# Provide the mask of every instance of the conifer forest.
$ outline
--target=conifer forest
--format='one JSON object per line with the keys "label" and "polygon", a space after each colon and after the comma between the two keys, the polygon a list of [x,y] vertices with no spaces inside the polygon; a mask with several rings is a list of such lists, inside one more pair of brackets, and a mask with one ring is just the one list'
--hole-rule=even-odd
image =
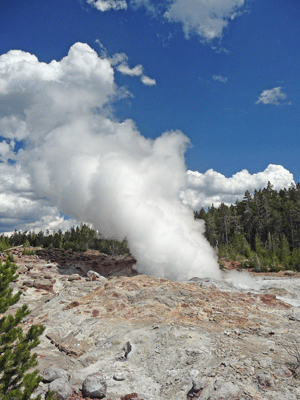
{"label": "conifer forest", "polygon": [[278,192],[268,182],[267,188],[256,190],[252,194],[247,190],[242,201],[238,201],[229,207],[222,203],[217,209],[213,205],[206,212],[203,208],[195,214],[195,218],[205,219],[206,231],[206,237],[212,246],[216,248],[222,267],[222,259],[238,260],[240,268],[246,267],[251,268],[258,272],[276,272],[281,269],[289,269],[300,271],[300,184],[294,185],[287,189],[283,189]]}
{"label": "conifer forest", "polygon": [[[218,207],[211,206],[207,210],[203,208],[194,213],[195,219],[201,219],[205,221],[205,235],[208,241],[217,251],[221,268],[225,260],[233,260],[238,262],[239,268],[250,268],[257,272],[277,272],[282,269],[288,269],[300,271],[300,184],[293,185],[287,189],[276,191],[269,182],[265,189],[255,190],[252,194],[247,190],[242,200],[238,201],[233,205],[228,206],[223,203]],[[11,236],[0,235],[0,252],[13,246],[55,248],[70,249],[74,251],[84,251],[88,249],[95,249],[107,254],[130,254],[126,239],[120,242],[112,238],[105,238],[84,223],[80,226],[74,227],[64,233],[60,230],[52,232],[14,232]]]}

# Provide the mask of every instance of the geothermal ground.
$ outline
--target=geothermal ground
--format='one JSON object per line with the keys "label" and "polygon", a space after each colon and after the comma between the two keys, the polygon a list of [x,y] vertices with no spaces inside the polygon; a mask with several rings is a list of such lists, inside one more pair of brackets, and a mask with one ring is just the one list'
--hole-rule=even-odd
{"label": "geothermal ground", "polygon": [[[28,304],[32,312],[22,324],[24,330],[32,324],[42,324],[46,327],[39,346],[34,350],[38,355],[38,368],[42,376],[50,366],[66,370],[73,393],[72,399],[82,399],[82,382],[89,375],[100,372],[107,385],[105,399],[182,400],[190,399],[211,400],[252,400],[256,399],[289,400],[300,399],[300,388],[297,373],[295,351],[300,348],[299,332],[300,324],[300,282],[298,276],[255,276],[261,287],[254,290],[226,281],[229,272],[224,272],[225,281],[195,278],[190,281],[181,283],[137,274],[134,268],[135,260],[130,257],[112,257],[92,251],[81,253],[65,252],[61,250],[38,250],[37,255],[22,256],[22,249],[16,249],[11,251],[18,266],[19,279],[12,284],[14,289],[23,291],[21,300],[8,311],[13,312],[24,303]],[[48,383],[41,383],[36,394],[44,396],[48,389]]]}

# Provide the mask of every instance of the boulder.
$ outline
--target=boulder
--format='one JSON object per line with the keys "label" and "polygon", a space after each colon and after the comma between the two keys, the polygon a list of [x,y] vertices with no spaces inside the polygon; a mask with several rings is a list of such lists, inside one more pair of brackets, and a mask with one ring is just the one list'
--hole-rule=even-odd
{"label": "boulder", "polygon": [[103,375],[99,373],[93,373],[95,374],[88,375],[84,381],[83,380],[82,389],[82,393],[84,397],[87,397],[101,399],[105,397],[107,389],[107,385],[105,379]]}
{"label": "boulder", "polygon": [[294,271],[290,270],[286,270],[284,273],[285,276],[293,276],[297,273]]}
{"label": "boulder", "polygon": [[59,400],[69,400],[72,394],[72,388],[69,382],[64,378],[60,378],[52,381],[49,385],[49,392],[54,391],[56,399]]}
{"label": "boulder", "polygon": [[42,289],[48,291],[53,291],[53,283],[55,283],[54,280],[50,282],[46,279],[36,279],[33,283],[33,287],[35,287],[37,289]]}
{"label": "boulder", "polygon": [[66,371],[62,369],[54,367],[50,366],[52,367],[48,367],[44,372],[42,378],[44,383],[49,383],[55,380],[60,378],[64,378],[67,382],[70,378],[70,374]]}

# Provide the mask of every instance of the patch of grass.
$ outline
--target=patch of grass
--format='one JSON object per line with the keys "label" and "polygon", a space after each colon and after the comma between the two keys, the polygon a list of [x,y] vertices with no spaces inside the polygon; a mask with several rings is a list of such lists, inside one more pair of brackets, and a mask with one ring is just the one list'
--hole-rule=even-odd
{"label": "patch of grass", "polygon": [[22,255],[26,255],[30,256],[32,255],[36,255],[36,250],[24,249],[22,253]]}

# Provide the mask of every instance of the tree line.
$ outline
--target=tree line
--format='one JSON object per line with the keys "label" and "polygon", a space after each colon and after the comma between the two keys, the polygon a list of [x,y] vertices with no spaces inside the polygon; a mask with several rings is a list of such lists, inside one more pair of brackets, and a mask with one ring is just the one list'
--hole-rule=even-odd
{"label": "tree line", "polygon": [[44,234],[42,230],[37,233],[29,231],[21,232],[16,230],[12,235],[8,236],[4,235],[0,236],[0,251],[3,251],[8,248],[22,245],[26,247],[59,248],[67,250],[80,251],[85,251],[88,249],[94,249],[110,255],[121,255],[130,254],[126,239],[121,242],[114,239],[104,238],[95,230],[90,227],[86,224],[81,224],[80,226],[72,227],[64,233],[60,230],[56,232],[51,233],[47,230]]}
{"label": "tree line", "polygon": [[249,267],[264,272],[268,270],[277,271],[282,268],[300,271],[300,184],[292,184],[289,188],[275,191],[269,181],[267,187],[256,191],[252,194],[247,190],[241,202],[237,200],[234,205],[228,206],[223,203],[217,208],[212,205],[206,212],[203,208],[195,213],[195,218],[205,220],[206,231],[205,235],[211,245],[217,249],[220,258],[238,260],[241,267]]}
{"label": "tree line", "polygon": [[[300,183],[291,186],[287,189],[276,191],[269,182],[266,188],[254,191],[252,194],[247,190],[242,200],[228,206],[223,203],[217,208],[213,205],[206,210],[203,208],[195,213],[195,219],[204,219],[206,228],[205,235],[209,242],[217,250],[222,265],[222,259],[233,259],[239,262],[240,267],[246,267],[253,268],[257,271],[277,271],[282,268],[300,271]],[[107,254],[131,254],[126,240],[120,242],[114,239],[108,239],[103,237],[95,230],[85,224],[81,224],[81,226],[73,227],[63,233],[61,230],[51,233],[41,231],[37,233],[16,231],[10,236],[0,236],[0,252],[10,247],[22,245],[28,247],[58,248],[76,251],[85,251],[89,248],[98,250]]]}

